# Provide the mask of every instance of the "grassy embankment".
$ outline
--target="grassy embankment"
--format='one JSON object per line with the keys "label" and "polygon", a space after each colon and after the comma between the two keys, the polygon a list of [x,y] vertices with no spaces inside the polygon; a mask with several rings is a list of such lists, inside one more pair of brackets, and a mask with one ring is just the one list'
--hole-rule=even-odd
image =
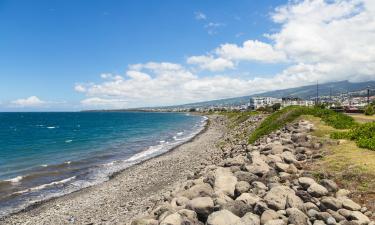
{"label": "grassy embankment", "polygon": [[[342,187],[351,190],[357,201],[367,205],[375,210],[375,153],[374,149],[375,131],[375,122],[363,123],[363,120],[357,123],[359,119],[343,114],[336,113],[329,110],[323,109],[299,107],[289,107],[270,115],[250,137],[248,142],[252,143],[260,137],[280,128],[290,122],[301,119],[308,120],[315,124],[315,129],[312,134],[321,142],[326,143],[322,151],[324,155],[323,159],[308,165],[309,169],[315,171],[316,177],[329,177],[335,180]],[[332,141],[332,138],[339,138],[339,141]]]}

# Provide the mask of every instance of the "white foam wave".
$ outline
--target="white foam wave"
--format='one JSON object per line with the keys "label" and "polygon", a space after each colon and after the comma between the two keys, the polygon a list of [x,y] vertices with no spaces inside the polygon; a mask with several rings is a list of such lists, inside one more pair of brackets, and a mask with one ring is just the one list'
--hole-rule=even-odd
{"label": "white foam wave", "polygon": [[57,127],[53,126],[49,126],[46,128],[51,129],[55,129]]}
{"label": "white foam wave", "polygon": [[16,177],[11,179],[5,180],[5,181],[13,183],[19,183],[23,178],[23,176],[18,176]]}
{"label": "white foam wave", "polygon": [[70,140],[66,140],[65,143],[70,143],[74,140],[68,139]]}
{"label": "white foam wave", "polygon": [[181,136],[185,133],[183,132],[179,132],[178,131],[177,136]]}
{"label": "white foam wave", "polygon": [[41,185],[27,189],[20,191],[14,193],[17,194],[22,194],[24,193],[37,191],[42,190],[49,187],[55,186],[57,185],[66,183],[75,179],[77,177],[75,176],[72,177],[58,181],[56,181],[46,184]]}

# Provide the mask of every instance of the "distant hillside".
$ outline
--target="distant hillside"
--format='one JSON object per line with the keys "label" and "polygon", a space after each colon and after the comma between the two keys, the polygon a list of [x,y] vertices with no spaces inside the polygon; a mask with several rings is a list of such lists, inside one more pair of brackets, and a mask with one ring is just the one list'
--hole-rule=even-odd
{"label": "distant hillside", "polygon": [[[298,97],[304,99],[308,99],[312,98],[316,96],[316,85],[309,85],[305,86],[287,89],[266,92],[240,97],[224,99],[203,102],[181,105],[176,107],[198,107],[228,105],[233,105],[244,104],[248,103],[250,97],[257,96],[263,96],[279,98],[286,97]],[[375,89],[375,81],[362,82],[358,83],[354,83],[347,81],[340,81],[338,82],[334,82],[322,84],[319,84],[319,95],[322,96],[326,95],[326,96],[330,95],[330,91],[332,91],[332,95],[338,95],[342,93],[364,90],[369,86],[373,89]]]}

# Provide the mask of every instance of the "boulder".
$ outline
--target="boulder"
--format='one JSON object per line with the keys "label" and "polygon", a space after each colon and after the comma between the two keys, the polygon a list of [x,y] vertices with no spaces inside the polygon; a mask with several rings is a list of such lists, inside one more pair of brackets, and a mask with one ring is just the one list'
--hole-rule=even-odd
{"label": "boulder", "polygon": [[193,186],[187,190],[182,191],[177,194],[178,197],[185,197],[189,199],[192,199],[198,197],[208,197],[212,196],[214,191],[210,185],[206,183],[201,183]]}
{"label": "boulder", "polygon": [[279,215],[280,216],[276,211],[270,209],[265,211],[264,211],[261,216],[260,220],[261,224],[262,225],[266,224],[269,221],[279,219]]}
{"label": "boulder", "polygon": [[219,210],[221,211],[213,212],[213,213],[209,215],[207,220],[206,225],[234,225],[239,222],[240,222],[241,219],[240,218],[229,211],[227,210]]}
{"label": "boulder", "polygon": [[235,200],[236,201],[229,202],[222,207],[222,209],[225,209],[231,212],[237,216],[241,217],[245,215],[247,213],[252,211],[252,206],[245,203],[243,201]]}
{"label": "boulder", "polygon": [[260,198],[254,194],[250,193],[245,193],[241,194],[238,198],[237,196],[236,201],[241,201],[248,205],[253,206],[259,201],[260,201]]}
{"label": "boulder", "polygon": [[220,192],[232,197],[234,197],[235,191],[235,186],[237,182],[237,178],[234,176],[230,170],[231,169],[219,167],[215,172],[215,176],[214,189],[215,192]]}
{"label": "boulder", "polygon": [[198,220],[197,215],[197,213],[195,211],[187,209],[182,209],[177,212],[184,217],[185,217],[192,221]]}
{"label": "boulder", "polygon": [[252,164],[245,167],[247,171],[261,177],[266,174],[270,171],[270,168],[268,164],[260,157],[260,153],[256,151],[254,152],[252,152],[251,155]]}
{"label": "boulder", "polygon": [[174,213],[174,214],[169,215],[162,220],[160,224],[161,225],[181,225],[183,221],[183,217],[178,213]]}
{"label": "boulder", "polygon": [[133,221],[132,221],[131,225],[157,225],[160,223],[157,220],[149,218],[139,218],[141,219],[137,219]]}
{"label": "boulder", "polygon": [[315,180],[309,177],[300,177],[298,180],[299,184],[305,189],[309,188],[311,184],[312,185],[314,183],[316,183]]}
{"label": "boulder", "polygon": [[249,172],[243,171],[238,171],[234,173],[234,175],[237,179],[239,181],[245,181],[249,183],[253,183],[252,182],[257,180],[258,179],[258,175],[257,177],[256,175]]}
{"label": "boulder", "polygon": [[309,188],[307,190],[312,196],[316,197],[320,197],[328,194],[328,190],[326,188],[319,184],[315,183],[311,184]]}
{"label": "boulder", "polygon": [[284,161],[285,162],[291,164],[289,163],[293,163],[297,161],[295,155],[292,153],[288,151],[284,151],[281,155],[281,156]]}
{"label": "boulder", "polygon": [[362,213],[358,211],[352,211],[349,217],[349,219],[354,221],[355,222],[360,225],[366,225],[370,223],[370,219]]}
{"label": "boulder", "polygon": [[285,221],[281,219],[277,219],[275,220],[271,220],[264,224],[267,225],[286,225]]}
{"label": "boulder", "polygon": [[359,211],[361,210],[361,206],[350,199],[345,197],[343,197],[339,199],[343,202],[342,203],[343,208],[345,208],[352,211]]}
{"label": "boulder", "polygon": [[289,164],[283,163],[276,163],[275,166],[276,170],[280,172],[287,172],[289,168]]}
{"label": "boulder", "polygon": [[303,212],[296,208],[289,208],[286,210],[288,217],[288,222],[289,224],[302,225],[311,225],[309,219]]}
{"label": "boulder", "polygon": [[259,216],[250,212],[247,213],[241,218],[239,222],[235,223],[235,225],[260,225],[260,220]]}
{"label": "boulder", "polygon": [[235,186],[235,191],[237,195],[241,195],[241,194],[249,191],[250,187],[251,187],[249,183],[245,181],[239,181]]}
{"label": "boulder", "polygon": [[274,187],[268,192],[264,198],[264,199],[269,207],[272,209],[277,210],[281,210],[285,209],[288,195],[290,194],[294,194],[294,191],[288,187],[286,186],[278,186]]}
{"label": "boulder", "polygon": [[333,181],[328,179],[322,179],[320,182],[321,185],[325,187],[328,191],[332,192],[336,192],[338,189],[338,188],[337,184]]}
{"label": "boulder", "polygon": [[189,201],[187,205],[187,208],[192,210],[196,212],[199,218],[207,218],[208,215],[213,212],[214,207],[214,203],[212,199],[209,197],[197,197],[199,198],[195,198]]}
{"label": "boulder", "polygon": [[304,211],[305,210],[304,203],[301,198],[300,198],[293,193],[291,192],[287,195],[287,199],[286,206],[288,208],[296,208],[302,211]]}
{"label": "boulder", "polygon": [[321,199],[321,203],[325,208],[337,211],[338,209],[342,208],[342,201],[339,200],[333,197],[324,197]]}

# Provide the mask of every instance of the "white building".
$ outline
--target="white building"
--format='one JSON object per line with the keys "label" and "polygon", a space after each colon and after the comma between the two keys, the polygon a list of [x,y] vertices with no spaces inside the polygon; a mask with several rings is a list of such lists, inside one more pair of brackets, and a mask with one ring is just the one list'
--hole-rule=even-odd
{"label": "white building", "polygon": [[314,105],[314,101],[309,100],[305,100],[295,97],[284,97],[286,98],[282,98],[282,104],[281,104],[283,108],[289,106],[312,106]]}
{"label": "white building", "polygon": [[260,108],[263,107],[271,106],[277,103],[281,103],[281,99],[270,97],[254,97],[250,98],[250,105],[249,103],[250,109],[251,109],[255,110]]}

